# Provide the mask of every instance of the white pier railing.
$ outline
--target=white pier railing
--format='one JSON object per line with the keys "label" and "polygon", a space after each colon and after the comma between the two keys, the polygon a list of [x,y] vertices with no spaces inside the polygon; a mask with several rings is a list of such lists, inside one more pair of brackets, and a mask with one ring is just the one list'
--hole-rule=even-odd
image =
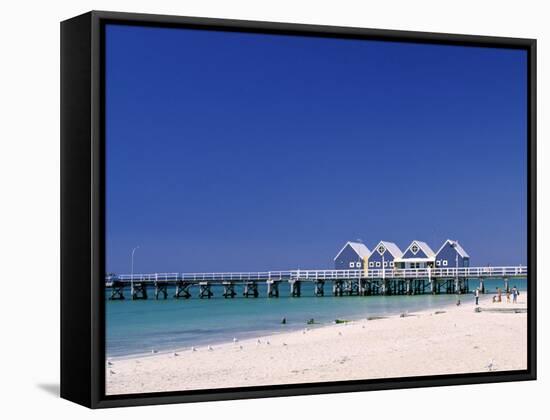
{"label": "white pier railing", "polygon": [[160,273],[108,275],[105,280],[109,283],[114,281],[123,282],[141,281],[146,282],[183,282],[187,283],[208,282],[218,283],[229,282],[236,282],[241,283],[263,281],[334,281],[338,280],[371,279],[375,280],[386,279],[406,280],[411,279],[448,279],[452,278],[471,279],[500,278],[525,278],[529,275],[527,266],[503,266],[501,267],[473,267],[400,269],[392,268],[345,270],[294,270],[251,272],[221,272],[199,273]]}

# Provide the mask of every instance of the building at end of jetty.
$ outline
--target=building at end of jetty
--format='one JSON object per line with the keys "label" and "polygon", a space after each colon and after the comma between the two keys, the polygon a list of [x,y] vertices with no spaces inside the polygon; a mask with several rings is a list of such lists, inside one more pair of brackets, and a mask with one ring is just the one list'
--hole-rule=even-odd
{"label": "building at end of jetty", "polygon": [[355,269],[393,269],[438,268],[461,268],[470,266],[470,256],[456,240],[447,239],[435,253],[425,241],[413,240],[403,252],[394,242],[386,241],[380,241],[371,251],[363,242],[353,241],[348,241],[334,257],[334,268],[338,270]]}

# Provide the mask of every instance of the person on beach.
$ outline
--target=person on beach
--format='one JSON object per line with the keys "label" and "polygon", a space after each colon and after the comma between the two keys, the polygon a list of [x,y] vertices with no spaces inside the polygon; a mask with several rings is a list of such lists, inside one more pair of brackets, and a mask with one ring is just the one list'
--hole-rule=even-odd
{"label": "person on beach", "polygon": [[517,303],[517,297],[519,294],[519,292],[516,286],[514,286],[512,290],[512,301],[514,304]]}
{"label": "person on beach", "polygon": [[479,288],[476,288],[474,293],[475,295],[475,305],[478,305],[479,303]]}
{"label": "person on beach", "polygon": [[510,291],[511,290],[507,289],[506,294],[506,303],[510,303]]}
{"label": "person on beach", "polygon": [[497,287],[497,299],[500,304],[502,301],[502,292],[500,288],[501,287]]}

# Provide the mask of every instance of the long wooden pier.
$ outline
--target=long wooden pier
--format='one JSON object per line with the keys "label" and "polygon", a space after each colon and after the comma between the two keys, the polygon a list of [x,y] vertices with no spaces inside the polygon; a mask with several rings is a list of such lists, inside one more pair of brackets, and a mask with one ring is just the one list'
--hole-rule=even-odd
{"label": "long wooden pier", "polygon": [[233,298],[238,295],[237,287],[241,288],[243,297],[260,297],[259,285],[266,284],[266,297],[277,298],[285,292],[281,289],[286,285],[289,297],[302,297],[302,283],[312,283],[314,296],[326,296],[325,288],[330,284],[333,296],[406,295],[429,293],[434,294],[446,293],[470,293],[470,282],[475,282],[481,293],[485,292],[484,281],[488,279],[498,279],[503,281],[503,292],[510,289],[510,279],[526,279],[529,271],[525,265],[511,267],[470,267],[448,268],[341,270],[298,270],[255,272],[177,273],[127,274],[106,276],[105,284],[110,300],[121,300],[126,298],[125,291],[129,289],[131,300],[148,299],[151,291],[156,299],[167,299],[169,287],[176,291],[172,298],[185,299],[192,297],[194,291],[200,299],[208,299],[214,297],[214,288],[219,289],[223,298]]}

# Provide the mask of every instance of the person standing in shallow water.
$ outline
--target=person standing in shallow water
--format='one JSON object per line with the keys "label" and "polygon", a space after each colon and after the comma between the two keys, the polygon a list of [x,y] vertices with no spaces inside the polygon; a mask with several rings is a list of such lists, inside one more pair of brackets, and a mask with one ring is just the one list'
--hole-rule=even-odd
{"label": "person standing in shallow water", "polygon": [[474,293],[475,297],[475,305],[478,305],[479,303],[479,288],[476,288]]}

